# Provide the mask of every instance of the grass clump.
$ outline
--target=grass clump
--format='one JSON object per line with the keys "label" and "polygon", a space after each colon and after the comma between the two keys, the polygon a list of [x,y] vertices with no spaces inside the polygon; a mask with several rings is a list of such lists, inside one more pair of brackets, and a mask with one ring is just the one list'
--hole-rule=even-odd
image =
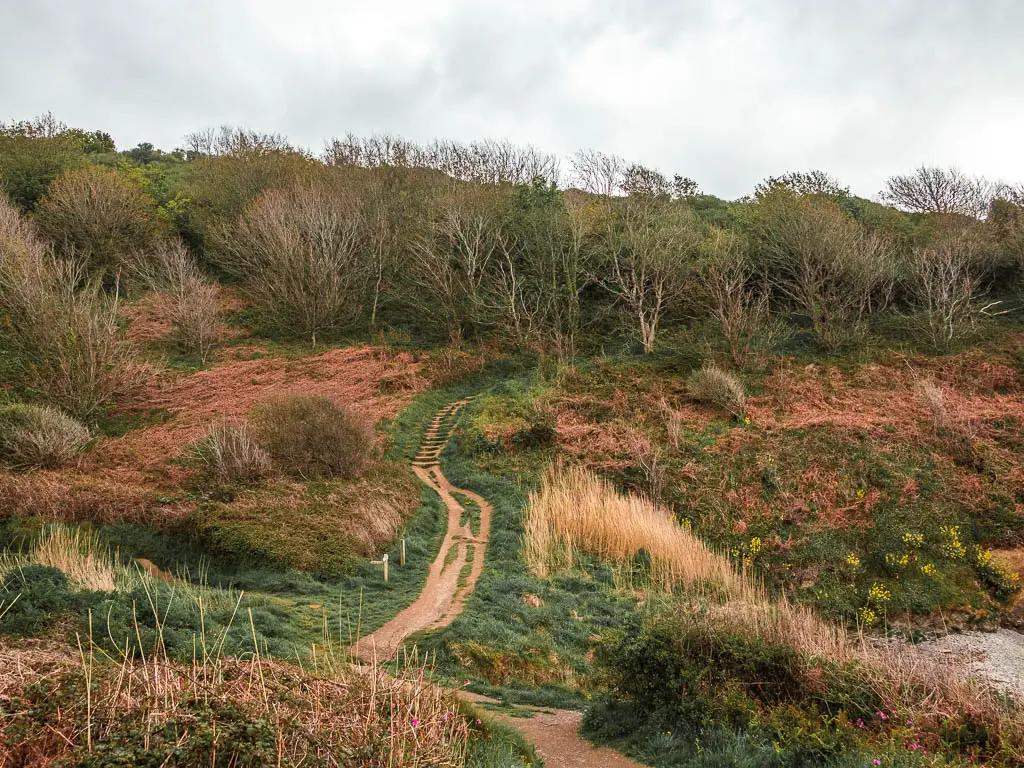
{"label": "grass clump", "polygon": [[282,470],[294,476],[309,479],[338,477],[351,479],[360,475],[370,465],[375,449],[375,441],[372,427],[358,416],[329,398],[321,396],[303,395],[284,399],[273,400],[259,406],[253,414],[256,429],[263,447]]}
{"label": "grass clump", "polygon": [[[112,654],[92,644],[90,635],[82,636],[77,654],[0,648],[0,662],[6,669],[16,665],[20,674],[5,675],[0,683],[0,696],[5,702],[3,764],[33,766],[60,764],[87,766],[231,765],[239,768],[272,765],[388,765],[396,768],[463,767],[471,738],[484,735],[450,694],[431,684],[427,667],[408,668],[394,675],[382,669],[353,667],[329,644],[316,650],[309,662],[301,667],[268,658],[253,629],[246,658],[223,656],[218,635],[201,633],[192,639],[197,652],[190,663],[177,662],[168,654],[158,630],[154,647],[140,653],[124,648]],[[237,616],[234,623],[252,629],[252,612]]]}
{"label": "grass clump", "polygon": [[540,489],[531,495],[525,514],[525,558],[531,572],[543,577],[571,568],[580,555],[592,555],[615,564],[619,574],[632,574],[637,559],[650,561],[650,580],[670,590],[675,583],[711,580],[726,584],[736,582],[738,577],[728,560],[710,550],[692,533],[678,524],[669,511],[642,497],[619,495],[607,481],[582,468],[555,464],[542,476]]}
{"label": "grass clump", "polygon": [[233,483],[249,483],[257,481],[267,476],[272,469],[270,458],[266,452],[259,444],[245,421],[224,421],[210,426],[206,434],[193,448],[196,458],[207,467],[211,474],[222,482]]}
{"label": "grass clump", "polygon": [[0,556],[0,578],[9,578],[13,572],[28,566],[42,566],[56,569],[64,575],[72,589],[109,592],[116,591],[129,591],[139,585],[142,575],[136,567],[119,564],[108,547],[93,533],[86,532],[82,529],[58,524],[45,528],[27,553],[13,553],[9,551]]}
{"label": "grass clump", "polygon": [[728,412],[738,419],[744,418],[746,395],[742,382],[734,375],[711,364],[706,364],[687,379],[687,388],[690,397],[699,402],[709,403]]}
{"label": "grass clump", "polygon": [[85,450],[90,440],[89,429],[75,419],[56,408],[21,404],[0,406],[0,462],[13,469],[26,470],[40,468],[52,469],[67,465]]}

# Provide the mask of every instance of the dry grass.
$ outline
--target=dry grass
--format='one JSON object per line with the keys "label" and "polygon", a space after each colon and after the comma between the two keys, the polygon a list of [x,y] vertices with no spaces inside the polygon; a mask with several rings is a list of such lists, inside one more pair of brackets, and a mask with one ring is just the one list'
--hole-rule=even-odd
{"label": "dry grass", "polygon": [[79,529],[56,524],[47,529],[27,554],[16,554],[9,551],[0,556],[0,582],[14,569],[30,564],[48,566],[58,569],[66,575],[71,586],[76,590],[104,591],[131,590],[141,582],[142,575],[137,568],[120,565],[107,547],[94,534],[86,533]]}
{"label": "dry grass", "polygon": [[143,655],[103,660],[103,652],[81,637],[78,655],[0,647],[0,693],[6,734],[0,745],[0,768],[78,764],[89,757],[105,765],[103,755],[120,754],[120,760],[161,755],[167,764],[252,765],[254,759],[280,765],[378,765],[399,768],[463,766],[472,721],[461,712],[453,695],[430,684],[427,668],[407,667],[395,678],[378,667],[353,667],[328,646],[313,649],[313,658],[304,668],[264,658],[255,640],[249,659],[223,658],[219,652],[220,637],[196,637],[197,654],[191,665],[171,661],[161,644]]}
{"label": "dry grass", "polygon": [[579,467],[555,465],[544,474],[539,491],[531,494],[526,513],[526,560],[530,570],[542,577],[572,567],[578,555],[589,554],[615,564],[623,571],[628,571],[639,550],[644,549],[651,559],[653,581],[669,591],[675,584],[708,581],[737,588],[742,582],[727,559],[710,550],[700,539],[679,525],[669,511],[642,497],[621,495],[606,481]]}
{"label": "dry grass", "polygon": [[951,407],[942,388],[929,379],[919,383],[918,389],[927,408],[936,434],[943,442],[956,462],[967,466],[983,469],[984,460],[979,451],[977,442],[978,427],[968,416],[955,407]]}
{"label": "dry grass", "polygon": [[271,460],[250,431],[247,423],[243,421],[223,421],[211,425],[203,439],[197,443],[194,449],[196,455],[209,469],[214,476],[225,482],[254,482],[268,475],[271,470]]}
{"label": "dry grass", "polygon": [[56,408],[25,405],[0,406],[0,460],[15,469],[57,468],[68,464],[84,451],[90,440],[89,430],[81,423]]}
{"label": "dry grass", "polygon": [[687,386],[690,397],[696,401],[709,403],[730,413],[741,420],[745,415],[746,397],[742,382],[736,376],[713,365],[707,364],[692,374],[687,381]]}
{"label": "dry grass", "polygon": [[1014,759],[1024,758],[1024,715],[1007,706],[994,691],[969,677],[965,670],[945,659],[937,661],[902,643],[871,643],[864,635],[851,638],[843,627],[826,622],[811,609],[782,599],[771,599],[749,574],[737,573],[727,559],[707,548],[697,537],[674,521],[670,512],[645,499],[618,494],[611,485],[583,469],[554,466],[543,476],[540,490],[531,496],[525,519],[527,566],[540,577],[573,567],[574,558],[583,553],[601,558],[621,571],[628,571],[641,548],[651,556],[651,587],[669,592],[679,585],[692,586],[693,601],[678,608],[691,620],[707,622],[709,629],[730,631],[794,649],[810,661],[816,658],[844,666],[854,663],[857,677],[894,711],[905,712],[919,725],[932,727],[935,733],[946,723],[968,718],[998,734],[1000,745]]}

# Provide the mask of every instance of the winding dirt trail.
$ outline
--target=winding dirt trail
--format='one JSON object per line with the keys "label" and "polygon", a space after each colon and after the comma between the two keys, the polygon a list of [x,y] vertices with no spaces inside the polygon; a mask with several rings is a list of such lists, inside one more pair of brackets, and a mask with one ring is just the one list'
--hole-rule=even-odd
{"label": "winding dirt trail", "polygon": [[[430,568],[424,589],[412,604],[379,629],[357,641],[350,650],[365,661],[382,661],[394,658],[402,648],[405,638],[416,632],[446,626],[460,614],[483,569],[486,546],[490,528],[491,506],[474,492],[453,487],[440,470],[439,458],[453,431],[457,413],[470,399],[452,402],[437,414],[429,427],[423,444],[413,463],[413,469],[422,482],[437,492],[448,511],[447,531],[437,556]],[[454,494],[468,500],[472,504],[461,503]]]}
{"label": "winding dirt trail", "polygon": [[[458,411],[473,398],[468,398],[450,404],[438,412],[428,429],[422,446],[413,462],[414,471],[421,481],[438,493],[448,511],[448,528],[439,552],[430,569],[424,589],[412,604],[379,629],[357,641],[349,651],[368,664],[392,659],[397,656],[408,636],[417,632],[447,626],[461,613],[482,572],[490,529],[492,508],[482,497],[470,491],[454,487],[440,470],[439,459],[453,432]],[[582,714],[569,710],[514,707],[519,717],[500,711],[490,712],[491,716],[518,730],[534,747],[548,768],[644,768],[639,764],[608,748],[598,748],[578,735]],[[478,705],[499,703],[494,700],[460,689],[457,694],[462,700]]]}

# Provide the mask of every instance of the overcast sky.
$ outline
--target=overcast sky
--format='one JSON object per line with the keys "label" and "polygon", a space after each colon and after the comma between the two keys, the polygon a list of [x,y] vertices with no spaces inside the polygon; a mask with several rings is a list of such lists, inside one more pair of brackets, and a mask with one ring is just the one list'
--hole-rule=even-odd
{"label": "overcast sky", "polygon": [[170,150],[191,130],[227,123],[281,133],[318,152],[333,134],[391,132],[416,140],[502,138],[565,155],[588,146],[697,180],[705,191],[732,199],[746,193],[764,176],[819,167],[837,176],[859,194],[873,198],[887,176],[922,164],[957,164],[968,172],[1024,182],[1024,0],[359,0],[178,0],[172,4],[107,0],[0,0],[0,120],[29,118],[50,109],[71,126],[110,131],[121,149],[146,141]]}

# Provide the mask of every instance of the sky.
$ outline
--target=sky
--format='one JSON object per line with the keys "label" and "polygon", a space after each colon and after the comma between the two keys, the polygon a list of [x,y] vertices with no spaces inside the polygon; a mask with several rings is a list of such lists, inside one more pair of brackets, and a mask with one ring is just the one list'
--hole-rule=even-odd
{"label": "sky", "polygon": [[48,110],[71,126],[109,131],[121,149],[146,141],[168,150],[180,145],[189,131],[226,124],[283,134],[318,153],[332,135],[390,133],[425,143],[433,138],[506,139],[567,157],[579,148],[593,148],[697,181],[703,191],[730,199],[749,193],[762,178],[795,170],[824,169],[862,196],[874,198],[888,176],[925,164],[946,165],[1013,183],[1024,182],[1024,0],[359,0],[177,0],[171,4],[106,0],[0,0],[0,120],[31,118]]}

